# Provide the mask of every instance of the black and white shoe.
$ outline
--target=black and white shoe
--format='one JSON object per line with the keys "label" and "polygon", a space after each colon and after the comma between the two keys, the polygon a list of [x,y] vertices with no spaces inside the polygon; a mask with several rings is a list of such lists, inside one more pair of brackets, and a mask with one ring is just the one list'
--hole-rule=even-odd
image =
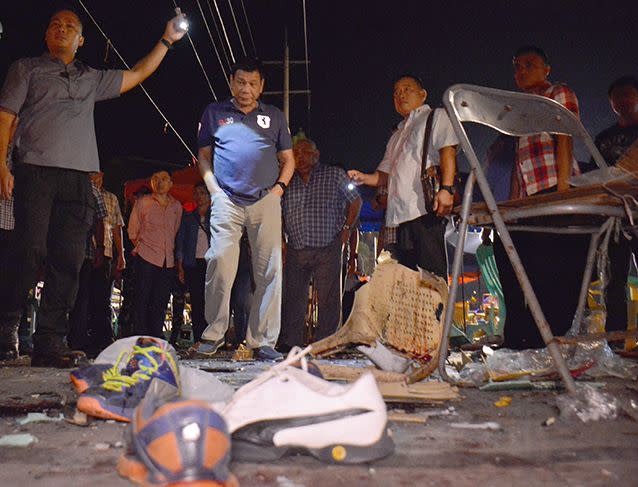
{"label": "black and white shoe", "polygon": [[[365,374],[352,384],[343,385],[326,381],[307,372],[304,366],[305,356],[312,348],[308,347],[302,351],[293,350],[286,360],[274,366],[237,391],[222,413],[232,435],[232,458],[237,461],[257,462],[275,460],[285,455],[299,453],[309,454],[327,463],[346,464],[369,462],[386,456],[394,452],[394,444],[388,432],[386,407],[372,374]],[[302,369],[290,365],[301,360]]]}

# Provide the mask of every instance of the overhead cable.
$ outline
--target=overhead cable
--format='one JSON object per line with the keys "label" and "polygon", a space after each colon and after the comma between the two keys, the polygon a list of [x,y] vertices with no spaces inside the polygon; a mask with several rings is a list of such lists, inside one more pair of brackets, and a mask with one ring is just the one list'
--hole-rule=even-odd
{"label": "overhead cable", "polygon": [[310,116],[311,102],[310,88],[309,67],[308,41],[307,25],[306,0],[303,0],[303,9],[304,31],[305,55],[305,67],[307,87],[308,92],[307,99],[307,105],[308,117]]}
{"label": "overhead cable", "polygon": [[223,18],[221,15],[219,8],[217,4],[217,0],[212,0],[218,15],[224,35],[229,51],[233,65],[236,61],[228,36],[225,26]]}
{"label": "overhead cable", "polygon": [[228,83],[228,79],[227,72],[220,55],[214,40],[207,20],[203,10],[201,6],[200,0],[196,0],[201,15],[203,20],[210,39],[212,45],[221,68],[227,83]]}
{"label": "overhead cable", "polygon": [[[141,83],[140,88],[160,115],[167,125],[173,132],[193,159],[196,160],[197,158],[188,145],[154,100]],[[131,68],[119,52],[113,43],[100,26],[88,9],[82,0],[78,0],[79,3],[99,31],[109,44],[112,49],[126,68],[130,70]]]}
{"label": "overhead cable", "polygon": [[246,51],[242,37],[241,33],[234,11],[232,4],[232,0],[228,0],[228,2],[235,27],[237,31],[240,43],[242,50],[244,56],[246,56]]}
{"label": "overhead cable", "polygon": [[[217,101],[217,97],[202,62],[198,52],[188,31],[187,30],[186,35],[188,39],[194,54],[199,65],[210,90],[214,100]],[[179,8],[177,4],[176,0],[173,0],[173,4],[175,5],[175,8]]]}
{"label": "overhead cable", "polygon": [[240,0],[245,19],[249,34],[249,37],[251,42],[253,53],[254,56],[257,57],[257,52],[255,42],[253,36],[252,31],[247,13],[244,2],[244,0]]}
{"label": "overhead cable", "polygon": [[215,13],[213,12],[212,5],[210,0],[205,2],[208,8],[208,10],[213,21],[215,28],[220,44],[221,50],[224,55],[225,60],[229,72],[231,69],[231,63],[223,37],[218,24]]}

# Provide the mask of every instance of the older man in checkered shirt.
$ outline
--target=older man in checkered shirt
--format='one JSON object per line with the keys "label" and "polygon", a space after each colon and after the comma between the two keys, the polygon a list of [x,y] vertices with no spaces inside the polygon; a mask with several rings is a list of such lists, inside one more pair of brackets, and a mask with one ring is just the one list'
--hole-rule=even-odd
{"label": "older man in checkered shirt", "polygon": [[362,202],[356,190],[350,185],[345,171],[339,167],[318,164],[320,154],[314,142],[304,138],[294,145],[295,171],[283,198],[283,216],[284,230],[288,238],[284,271],[284,283],[282,323],[279,339],[279,349],[286,352],[290,347],[304,345],[304,320],[308,302],[309,284],[311,277],[318,296],[318,321],[314,338],[321,339],[333,333],[339,324],[341,301],[339,284],[342,248],[348,242],[351,231],[358,217]]}

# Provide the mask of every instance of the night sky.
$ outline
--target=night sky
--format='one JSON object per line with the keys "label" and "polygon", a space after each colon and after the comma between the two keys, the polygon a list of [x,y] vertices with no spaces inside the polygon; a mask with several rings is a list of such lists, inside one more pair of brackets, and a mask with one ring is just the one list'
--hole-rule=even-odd
{"label": "night sky", "polygon": [[[522,44],[537,44],[546,50],[552,65],[551,80],[569,83],[580,99],[583,123],[593,135],[615,121],[606,97],[608,83],[624,74],[638,74],[638,1],[591,1],[559,0],[552,2],[494,1],[394,2],[307,0],[311,109],[308,115],[306,98],[300,94],[291,98],[291,132],[301,127],[318,143],[324,162],[372,170],[380,160],[392,126],[399,121],[391,100],[392,83],[397,75],[411,71],[424,79],[431,105],[440,105],[443,92],[451,84],[462,82],[515,90],[511,65],[511,53]],[[130,156],[187,165],[190,157],[173,134],[163,134],[164,122],[139,90],[96,106],[96,125],[101,158],[107,171],[112,158]],[[195,152],[195,130],[202,110],[213,98],[186,38],[169,55],[145,86]],[[84,0],[87,6],[125,59],[131,64],[148,52],[161,35],[165,21],[172,16],[173,0]],[[244,0],[258,56],[264,60],[282,59],[286,25],[292,59],[304,59],[302,1]],[[4,1],[0,9],[4,33],[0,46],[0,79],[4,79],[9,63],[19,57],[39,55],[45,48],[43,40],[49,14],[56,2],[41,0]],[[228,89],[195,0],[178,2],[192,20],[191,35],[219,100],[229,96]],[[104,62],[105,42],[90,20],[85,19],[85,45],[77,56],[94,67],[120,67],[113,53]],[[242,52],[227,0],[217,0],[236,57]],[[253,51],[240,0],[231,0],[247,52]],[[266,90],[281,90],[281,70],[275,66],[267,67]],[[292,67],[291,89],[306,89],[304,65]],[[271,96],[263,100],[281,107],[281,97]],[[199,0],[205,13],[209,13],[207,0]]]}

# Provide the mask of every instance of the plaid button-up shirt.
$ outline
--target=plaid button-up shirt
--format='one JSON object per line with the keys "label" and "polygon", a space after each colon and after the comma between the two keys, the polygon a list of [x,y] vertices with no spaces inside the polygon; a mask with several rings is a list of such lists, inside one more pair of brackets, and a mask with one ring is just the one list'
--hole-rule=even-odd
{"label": "plaid button-up shirt", "polygon": [[113,193],[103,190],[102,191],[104,202],[106,207],[107,215],[104,221],[104,256],[111,258],[114,256],[113,251],[113,229],[117,227],[124,227],[124,223],[117,197]]}
{"label": "plaid button-up shirt", "polygon": [[[528,196],[555,186],[558,181],[556,158],[556,147],[555,138],[546,132],[541,134],[527,137],[520,137],[518,143],[516,164],[518,181],[520,190],[519,197]],[[552,84],[548,83],[533,93],[550,98],[560,103],[578,116],[579,112],[578,100],[574,92],[564,84]],[[573,174],[579,173],[577,164],[574,159],[573,164]]]}
{"label": "plaid button-up shirt", "polygon": [[9,199],[0,199],[0,229],[5,230],[13,230],[15,226],[14,209],[14,199],[12,195]]}
{"label": "plaid button-up shirt", "polygon": [[342,229],[345,221],[345,213],[346,203],[355,201],[359,196],[357,189],[348,189],[349,181],[345,171],[339,167],[317,164],[311,173],[308,181],[305,185],[302,179],[296,171],[283,197],[283,219],[285,231],[288,236],[288,245],[297,250],[308,248],[320,248],[329,245],[336,237]]}
{"label": "plaid button-up shirt", "polygon": [[93,225],[87,236],[87,239],[85,255],[85,259],[93,260],[96,255],[96,245],[94,232],[95,226],[107,217],[107,210],[102,193],[98,187],[92,182],[91,183],[92,190],[96,203],[94,221]]}

